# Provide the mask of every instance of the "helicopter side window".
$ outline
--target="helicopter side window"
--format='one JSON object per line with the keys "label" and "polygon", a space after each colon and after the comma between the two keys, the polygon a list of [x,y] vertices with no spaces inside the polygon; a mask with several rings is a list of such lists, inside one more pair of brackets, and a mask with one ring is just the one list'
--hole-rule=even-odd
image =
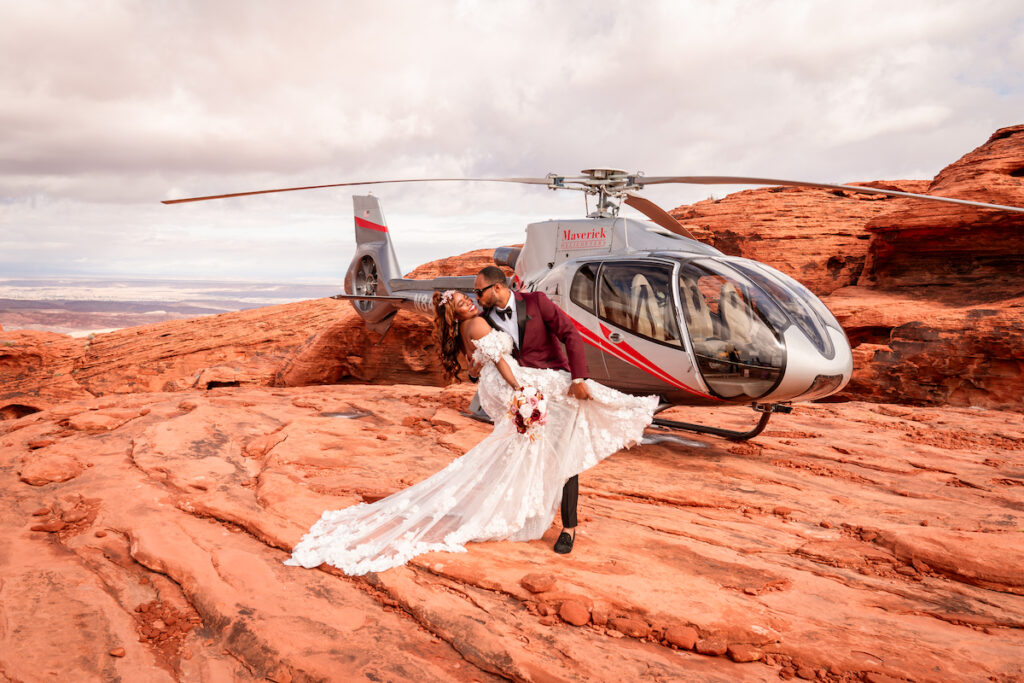
{"label": "helicopter side window", "polygon": [[577,271],[573,278],[570,289],[570,298],[572,302],[591,313],[595,312],[594,297],[596,274],[595,276],[596,266],[593,264],[584,264]]}
{"label": "helicopter side window", "polygon": [[675,346],[682,346],[671,297],[672,274],[670,267],[645,264],[641,265],[606,265],[601,271],[599,290],[599,316],[620,328],[649,339]]}

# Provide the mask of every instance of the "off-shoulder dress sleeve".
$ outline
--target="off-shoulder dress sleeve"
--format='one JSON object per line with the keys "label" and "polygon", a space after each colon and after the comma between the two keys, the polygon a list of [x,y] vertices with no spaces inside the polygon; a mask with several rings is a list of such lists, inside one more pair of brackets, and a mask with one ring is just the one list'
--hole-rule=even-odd
{"label": "off-shoulder dress sleeve", "polygon": [[477,362],[481,364],[488,361],[497,364],[503,355],[511,352],[511,344],[508,335],[492,331],[480,338],[472,341],[476,349],[473,354],[473,359]]}

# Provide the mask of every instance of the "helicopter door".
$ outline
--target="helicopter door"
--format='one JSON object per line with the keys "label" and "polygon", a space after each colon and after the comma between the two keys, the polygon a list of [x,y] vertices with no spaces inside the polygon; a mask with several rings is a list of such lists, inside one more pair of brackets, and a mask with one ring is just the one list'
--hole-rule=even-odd
{"label": "helicopter door", "polygon": [[599,337],[606,350],[605,359],[609,384],[616,387],[627,387],[633,391],[665,394],[678,391],[680,384],[692,385],[693,365],[681,339],[677,314],[672,294],[674,282],[672,265],[647,262],[605,263],[601,268],[598,281],[598,298]]}
{"label": "helicopter door", "polygon": [[590,377],[603,383],[607,382],[607,372],[604,359],[604,353],[597,347],[593,345],[592,331],[597,330],[595,283],[599,264],[594,262],[581,265],[574,275],[569,289],[569,304],[565,308],[570,317],[576,322],[586,343],[585,347],[586,359]]}

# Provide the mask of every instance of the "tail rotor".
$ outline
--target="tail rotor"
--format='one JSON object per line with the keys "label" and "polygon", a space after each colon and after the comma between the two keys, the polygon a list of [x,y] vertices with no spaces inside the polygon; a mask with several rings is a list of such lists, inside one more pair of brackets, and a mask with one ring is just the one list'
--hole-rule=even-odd
{"label": "tail rotor", "polygon": [[[379,276],[376,264],[371,256],[367,255],[361,259],[353,277],[354,287],[354,294],[365,296],[376,296],[378,292]],[[353,302],[358,311],[362,313],[367,313],[371,311],[374,302],[369,300],[354,300]]]}

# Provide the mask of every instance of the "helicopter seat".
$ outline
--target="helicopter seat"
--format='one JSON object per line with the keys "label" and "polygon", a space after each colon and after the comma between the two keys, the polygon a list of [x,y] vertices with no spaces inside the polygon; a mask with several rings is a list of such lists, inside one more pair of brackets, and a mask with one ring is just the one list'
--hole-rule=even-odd
{"label": "helicopter seat", "polygon": [[715,337],[714,324],[711,317],[711,313],[703,296],[695,283],[683,288],[681,281],[680,298],[683,304],[685,317],[689,334],[694,341],[701,341]]}
{"label": "helicopter seat", "polygon": [[726,281],[721,288],[719,303],[721,316],[724,326],[728,331],[730,340],[737,346],[741,347],[750,346],[754,329],[753,312],[745,301],[741,299],[734,284]]}
{"label": "helicopter seat", "polygon": [[722,286],[720,304],[723,320],[730,334],[730,338],[738,348],[743,348],[747,350],[749,355],[760,355],[761,351],[772,349],[775,345],[774,336],[766,325],[758,316],[752,307],[745,299],[741,298],[734,284],[726,283]]}
{"label": "helicopter seat", "polygon": [[634,329],[638,334],[660,341],[666,340],[666,336],[663,321],[663,312],[655,296],[654,291],[647,278],[642,274],[637,274],[632,278],[631,289],[631,300],[632,318],[635,324]]}

